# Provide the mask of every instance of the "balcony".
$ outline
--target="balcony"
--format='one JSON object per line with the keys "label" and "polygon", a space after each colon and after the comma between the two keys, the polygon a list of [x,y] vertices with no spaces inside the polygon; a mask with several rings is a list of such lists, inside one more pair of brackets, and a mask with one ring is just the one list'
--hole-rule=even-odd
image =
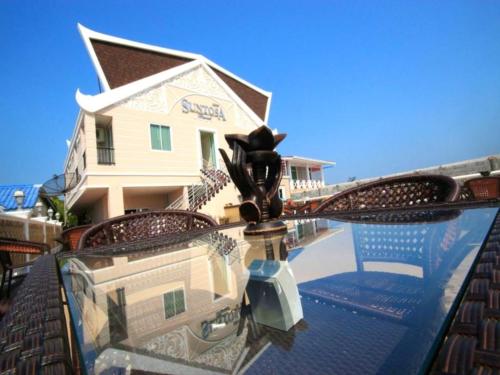
{"label": "balcony", "polygon": [[322,188],[326,185],[324,183],[322,180],[318,180],[306,179],[304,180],[290,180],[290,188],[292,191],[301,190],[301,191],[306,190],[312,190]]}
{"label": "balcony", "polygon": [[97,158],[98,164],[103,165],[113,165],[115,164],[114,153],[114,148],[110,147],[106,147],[98,146],[97,149]]}

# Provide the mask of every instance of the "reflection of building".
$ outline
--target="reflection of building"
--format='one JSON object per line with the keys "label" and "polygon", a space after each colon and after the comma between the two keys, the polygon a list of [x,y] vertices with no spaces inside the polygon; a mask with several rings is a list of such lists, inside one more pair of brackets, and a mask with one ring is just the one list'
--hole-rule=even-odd
{"label": "reflection of building", "polygon": [[303,247],[319,241],[342,230],[341,228],[331,228],[329,225],[329,221],[325,219],[319,219],[315,218],[311,219],[290,220],[287,222],[288,232],[285,241],[288,251]]}
{"label": "reflection of building", "polygon": [[[229,262],[229,257],[214,253],[210,246],[206,244],[179,251],[161,253],[153,256],[87,257],[71,260],[73,291],[77,299],[88,329],[86,341],[95,344],[98,353],[109,344],[153,354],[196,363],[201,367],[205,365],[230,370],[236,364],[229,359],[236,359],[233,352],[241,349],[247,336],[236,337],[243,294],[249,274],[243,270],[239,262]],[[213,356],[211,350],[226,352],[227,355]],[[110,365],[104,361],[103,368]]]}
{"label": "reflection of building", "polygon": [[[274,344],[289,350],[297,332],[308,327],[302,320],[283,332],[267,327],[282,315],[290,322],[288,312],[291,308],[302,311],[294,278],[287,261],[270,261],[280,266],[269,275],[273,280],[266,289],[279,295],[279,299],[269,298],[263,300],[255,297],[255,284],[252,303],[247,289],[250,275],[246,264],[251,247],[257,244],[242,238],[242,228],[230,228],[221,233],[213,232],[191,241],[160,248],[153,246],[144,251],[124,253],[120,256],[107,256],[101,253],[70,258],[68,266],[69,273],[62,272],[67,286],[70,278],[74,299],[70,298],[69,303],[80,312],[85,330],[83,334],[84,348],[89,356],[97,358],[94,370],[96,374],[130,367],[136,370],[173,374],[197,373],[204,374],[230,374],[243,373],[264,352]],[[271,302],[273,322],[268,321],[265,316],[254,317],[253,309],[260,309]],[[270,245],[280,247],[284,234]],[[283,289],[292,290],[292,293],[282,293]],[[282,340],[282,333],[288,339]]]}

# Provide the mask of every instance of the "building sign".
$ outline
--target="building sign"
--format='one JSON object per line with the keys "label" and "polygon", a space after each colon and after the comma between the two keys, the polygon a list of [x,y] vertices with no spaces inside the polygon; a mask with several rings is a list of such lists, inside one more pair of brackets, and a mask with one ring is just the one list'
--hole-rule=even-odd
{"label": "building sign", "polygon": [[218,327],[223,327],[229,324],[229,323],[236,324],[240,321],[240,312],[241,306],[237,305],[235,308],[231,309],[228,307],[217,312],[216,314],[216,318],[208,321],[203,321],[201,324],[202,332],[202,336],[204,339],[208,338],[211,333]]}
{"label": "building sign", "polygon": [[214,103],[211,105],[204,105],[192,102],[186,99],[182,99],[181,104],[183,113],[196,113],[200,119],[210,120],[214,118],[220,121],[226,121],[225,115],[223,109],[218,104]]}

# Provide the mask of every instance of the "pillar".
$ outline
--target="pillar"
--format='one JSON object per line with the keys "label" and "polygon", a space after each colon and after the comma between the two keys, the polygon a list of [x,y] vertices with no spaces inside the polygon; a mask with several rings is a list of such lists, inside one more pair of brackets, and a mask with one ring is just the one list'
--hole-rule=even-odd
{"label": "pillar", "polygon": [[123,190],[121,186],[111,186],[108,190],[108,218],[119,216],[124,214],[124,203]]}

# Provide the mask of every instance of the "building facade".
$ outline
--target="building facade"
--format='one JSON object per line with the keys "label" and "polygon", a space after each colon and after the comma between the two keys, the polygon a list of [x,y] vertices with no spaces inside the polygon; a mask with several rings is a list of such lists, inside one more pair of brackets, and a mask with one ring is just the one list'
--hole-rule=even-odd
{"label": "building facade", "polygon": [[75,214],[87,217],[94,222],[135,211],[174,208],[198,210],[219,219],[227,216],[226,207],[238,207],[239,193],[232,183],[218,180],[216,172],[225,169],[217,149],[221,148],[231,153],[223,135],[233,133],[248,133],[267,122],[272,94],[247,82],[202,56],[138,43],[95,32],[79,25],[80,32],[97,73],[103,92],[96,95],[85,95],[77,90],[76,99],[80,109],[65,164],[65,172],[78,174],[82,177],[79,185],[65,196],[67,207]]}

